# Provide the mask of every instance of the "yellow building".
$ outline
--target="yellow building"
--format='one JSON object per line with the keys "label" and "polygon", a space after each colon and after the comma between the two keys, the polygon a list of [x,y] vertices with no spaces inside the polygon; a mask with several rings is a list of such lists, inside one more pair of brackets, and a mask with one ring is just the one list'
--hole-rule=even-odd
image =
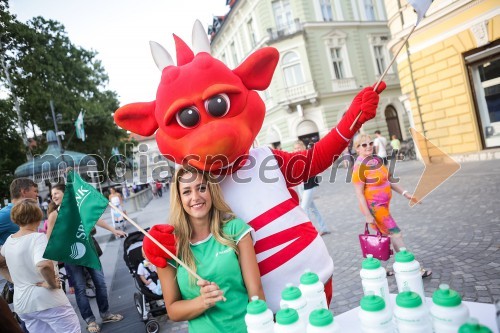
{"label": "yellow building", "polygon": [[[403,96],[402,100],[410,115],[411,125],[446,153],[457,156],[459,160],[500,158],[500,76],[500,0],[435,0],[428,11],[425,18],[421,21],[396,59]],[[392,35],[389,47],[393,53],[397,51],[416,22],[417,16],[405,0],[385,0],[389,25]],[[429,157],[435,156],[434,152],[428,150]]]}

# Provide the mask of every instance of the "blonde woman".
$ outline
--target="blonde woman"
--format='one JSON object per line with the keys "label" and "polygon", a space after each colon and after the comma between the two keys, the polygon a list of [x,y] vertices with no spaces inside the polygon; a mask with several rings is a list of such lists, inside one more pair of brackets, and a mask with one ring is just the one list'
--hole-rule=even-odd
{"label": "blonde woman", "polygon": [[253,296],[265,299],[258,266],[250,232],[252,228],[243,221],[236,218],[224,200],[220,187],[210,175],[188,167],[177,172],[171,190],[170,223],[175,231],[177,256],[205,280],[195,281],[184,268],[169,261],[169,265],[165,265],[165,258],[160,255],[159,249],[146,238],[143,246],[150,261],[157,266],[158,274],[161,284],[165,302],[170,319],[176,321],[189,320],[189,332],[247,332],[244,318],[248,301]]}

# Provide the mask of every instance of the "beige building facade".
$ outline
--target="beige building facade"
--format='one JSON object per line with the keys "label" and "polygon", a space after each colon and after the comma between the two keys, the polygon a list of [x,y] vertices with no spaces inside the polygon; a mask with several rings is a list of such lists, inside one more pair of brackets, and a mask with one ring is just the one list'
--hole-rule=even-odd
{"label": "beige building facade", "polygon": [[[410,116],[410,120],[417,130],[446,153],[459,156],[466,160],[468,155],[484,158],[500,158],[500,78],[500,0],[438,0],[433,2],[426,16],[420,23],[397,58],[397,64],[405,106]],[[388,46],[393,53],[398,49],[416,21],[416,15],[411,7],[402,0],[385,0],[389,25],[393,37]],[[431,158],[439,153],[432,150],[421,153]]]}
{"label": "beige building facade", "polygon": [[[240,0],[229,2],[231,9],[225,17],[217,17],[209,31],[212,36],[212,55],[221,60],[231,68],[235,68],[250,54],[261,47],[274,46],[281,54],[270,88],[260,94],[266,104],[267,112],[263,126],[255,142],[256,146],[269,145],[290,151],[295,140],[317,141],[336,125],[356,94],[364,87],[375,84],[391,60],[388,45],[390,38],[385,7],[382,0]],[[390,68],[385,80],[388,86],[381,98],[376,118],[363,126],[362,131],[372,134],[377,128],[387,137],[394,133],[401,139],[409,139],[410,119],[402,101],[396,65]]]}

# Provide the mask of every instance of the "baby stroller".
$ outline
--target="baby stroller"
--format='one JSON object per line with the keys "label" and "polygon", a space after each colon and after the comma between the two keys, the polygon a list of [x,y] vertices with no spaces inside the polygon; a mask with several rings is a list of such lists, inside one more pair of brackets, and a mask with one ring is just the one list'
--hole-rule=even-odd
{"label": "baby stroller", "polygon": [[[166,308],[162,297],[151,292],[142,281],[137,273],[137,269],[139,265],[144,259],[142,255],[142,246],[144,235],[139,231],[129,233],[124,242],[124,260],[131,274],[134,279],[135,285],[138,291],[134,293],[134,301],[136,308],[146,325],[146,332],[151,333],[159,332],[160,327],[158,321],[154,317],[166,314]],[[146,231],[150,229],[147,227]]]}

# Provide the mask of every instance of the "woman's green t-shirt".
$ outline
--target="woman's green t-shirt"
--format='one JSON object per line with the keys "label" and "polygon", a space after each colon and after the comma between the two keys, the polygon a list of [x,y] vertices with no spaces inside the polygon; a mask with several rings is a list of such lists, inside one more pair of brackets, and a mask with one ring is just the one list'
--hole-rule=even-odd
{"label": "woman's green t-shirt", "polygon": [[[247,332],[244,318],[248,301],[248,294],[243,279],[237,255],[232,248],[218,243],[212,235],[203,240],[190,246],[195,258],[198,275],[207,281],[214,282],[223,290],[226,301],[221,301],[198,317],[189,321],[189,332],[196,333],[228,332],[233,333]],[[189,274],[182,266],[177,266],[177,282],[183,299],[189,300],[200,296],[199,287],[190,283]],[[242,219],[233,219],[225,224],[223,228],[224,233],[237,244],[251,229]]]}

